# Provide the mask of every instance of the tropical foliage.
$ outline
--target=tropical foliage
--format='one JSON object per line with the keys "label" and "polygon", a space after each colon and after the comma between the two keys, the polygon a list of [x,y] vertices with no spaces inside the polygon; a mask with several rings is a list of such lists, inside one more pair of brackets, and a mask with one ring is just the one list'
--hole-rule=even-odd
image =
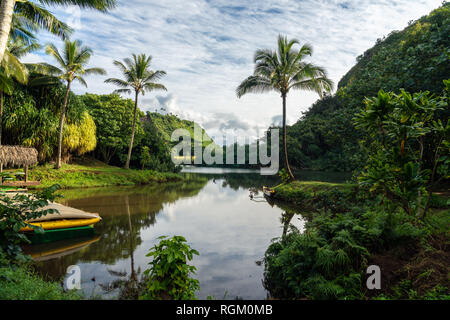
{"label": "tropical foliage", "polygon": [[24,233],[20,232],[20,228],[31,227],[37,232],[43,232],[42,228],[30,225],[27,221],[45,216],[46,214],[59,213],[54,209],[45,209],[46,206],[55,199],[54,192],[59,188],[58,184],[47,189],[40,193],[33,195],[22,194],[18,193],[12,197],[5,194],[0,194],[0,252],[3,252],[8,260],[16,263],[26,261],[27,257],[22,252],[21,244],[25,243],[29,243],[29,241]]}
{"label": "tropical foliage", "polygon": [[149,264],[151,267],[143,273],[148,277],[146,292],[140,299],[155,300],[192,300],[196,298],[195,293],[199,288],[199,281],[189,276],[195,274],[196,268],[187,263],[192,260],[194,255],[199,255],[199,253],[186,244],[186,239],[181,236],[176,236],[169,238],[163,236],[158,238],[160,240],[158,244],[153,247],[146,256],[154,258]]}
{"label": "tropical foliage", "polygon": [[432,191],[440,181],[450,178],[450,125],[448,118],[442,120],[438,118],[439,111],[449,109],[450,80],[446,80],[446,89],[441,97],[434,97],[428,92],[422,92],[410,94],[402,90],[400,94],[379,92],[377,97],[365,99],[366,109],[356,116],[356,127],[369,133],[368,138],[362,141],[362,148],[368,155],[368,163],[359,179],[361,185],[370,187],[371,191],[381,191],[388,200],[399,202],[406,213],[423,218],[429,208]]}
{"label": "tropical foliage", "polygon": [[[416,21],[412,21],[404,30],[391,32],[387,37],[378,40],[374,47],[368,50],[358,58],[355,66],[339,81],[337,93],[317,101],[302,117],[297,123],[287,129],[287,143],[291,162],[293,166],[305,169],[336,171],[350,171],[363,168],[366,158],[365,152],[360,149],[358,142],[366,134],[362,131],[356,130],[353,120],[355,114],[364,109],[364,98],[378,95],[379,90],[399,94],[401,89],[410,92],[429,91],[434,94],[440,94],[444,88],[443,80],[447,79],[450,68],[449,50],[450,42],[448,35],[450,31],[450,3],[446,2],[441,7]],[[449,116],[449,109],[440,111],[437,116],[442,120]]]}
{"label": "tropical foliage", "polygon": [[86,68],[87,63],[88,64],[92,54],[92,50],[87,47],[83,47],[81,41],[73,41],[66,40],[64,44],[64,50],[61,54],[56,46],[52,44],[47,45],[46,52],[56,60],[58,64],[58,67],[42,63],[35,68],[35,71],[45,74],[36,80],[37,84],[41,81],[48,82],[49,78],[56,78],[66,83],[66,91],[63,104],[60,113],[59,131],[57,160],[55,168],[58,169],[61,167],[61,162],[63,138],[65,119],[67,109],[69,101],[69,96],[71,85],[74,81],[78,81],[87,88],[87,84],[83,76],[88,75],[104,75],[107,73],[101,68]]}

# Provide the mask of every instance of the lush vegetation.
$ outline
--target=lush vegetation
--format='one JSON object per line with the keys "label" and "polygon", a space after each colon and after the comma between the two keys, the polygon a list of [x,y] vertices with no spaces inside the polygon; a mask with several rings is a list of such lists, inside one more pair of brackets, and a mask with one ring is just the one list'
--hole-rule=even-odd
{"label": "lush vegetation", "polygon": [[[268,249],[265,256],[265,285],[273,296],[280,298],[345,299],[359,299],[372,298],[375,294],[365,287],[365,270],[372,263],[380,266],[384,280],[383,295],[377,298],[393,298],[450,299],[450,291],[446,266],[450,258],[448,251],[450,220],[449,198],[437,198],[433,193],[442,181],[449,179],[450,126],[448,119],[440,120],[440,111],[448,108],[449,81],[444,81],[446,87],[441,96],[432,96],[428,91],[411,94],[404,91],[398,94],[379,91],[378,96],[365,99],[366,108],[356,115],[354,120],[356,128],[370,132],[362,142],[368,161],[358,178],[358,185],[336,185],[320,183],[305,183],[295,182],[275,187],[275,197],[298,204],[302,212],[313,213],[303,234],[294,229],[291,233],[284,232],[282,238],[274,242]],[[403,276],[392,279],[395,273]]]}
{"label": "lush vegetation", "polygon": [[24,227],[31,227],[37,232],[43,232],[42,228],[29,225],[26,220],[38,218],[50,213],[56,213],[55,209],[45,209],[49,202],[55,199],[54,193],[59,187],[56,185],[32,196],[24,194],[20,194],[10,197],[4,194],[0,194],[0,288],[0,300],[75,300],[81,298],[79,294],[75,292],[63,292],[62,286],[58,283],[45,281],[31,269],[29,256],[25,255],[22,250],[21,244],[29,242],[25,234],[20,232],[20,229]]}
{"label": "lush vegetation", "polygon": [[82,297],[76,292],[64,292],[60,283],[56,282],[50,282],[43,280],[41,276],[32,271],[31,267],[25,266],[16,266],[12,267],[6,266],[0,263],[0,287],[2,288],[0,291],[0,300],[80,300]]}
{"label": "lush vegetation", "polygon": [[[325,210],[322,204],[316,206],[317,210],[312,219],[307,224],[305,233],[300,233],[294,228],[283,237],[274,241],[265,253],[265,286],[273,297],[287,299],[309,298],[314,299],[366,299],[382,294],[381,298],[407,299],[412,298],[437,299],[450,299],[450,294],[446,268],[450,258],[448,254],[449,211],[437,213],[428,217],[420,224],[402,211],[388,212],[383,208],[361,203],[355,207],[355,202],[347,202],[347,213],[334,213]],[[366,286],[366,267],[372,264],[379,265],[382,271],[382,291],[369,291]],[[399,288],[409,283],[409,288],[399,295]]]}
{"label": "lush vegetation", "polygon": [[40,193],[32,195],[18,193],[11,197],[6,194],[0,193],[0,252],[5,258],[14,263],[26,262],[28,257],[23,254],[20,244],[30,242],[24,233],[20,232],[20,228],[31,227],[37,232],[43,232],[42,228],[31,225],[26,221],[38,218],[50,213],[56,213],[56,209],[46,209],[46,206],[55,199],[54,192],[60,187],[55,185],[44,190]]}
{"label": "lush vegetation", "polygon": [[186,244],[186,239],[180,236],[176,236],[169,238],[163,236],[159,238],[160,242],[151,249],[147,256],[153,258],[149,264],[151,267],[143,272],[147,279],[147,285],[145,294],[141,296],[141,299],[158,300],[191,300],[196,299],[195,292],[200,289],[199,281],[189,276],[195,274],[196,268],[186,264],[193,259],[193,255],[199,255],[199,253]]}
{"label": "lush vegetation", "polygon": [[158,183],[180,181],[184,179],[181,174],[169,172],[161,172],[148,169],[144,170],[124,169],[113,166],[108,166],[101,162],[97,161],[82,161],[78,164],[63,164],[60,170],[54,170],[52,165],[44,165],[35,168],[30,175],[31,179],[42,182],[37,188],[46,188],[56,183],[65,189],[70,188],[101,187],[112,186],[143,185],[153,183]]}
{"label": "lush vegetation", "polygon": [[[447,2],[430,14],[410,23],[408,27],[401,31],[393,31],[387,37],[378,40],[375,46],[357,58],[357,63],[339,82],[336,94],[328,95],[314,103],[309,110],[305,112],[299,121],[287,129],[287,142],[290,162],[295,167],[306,169],[334,171],[351,171],[362,168],[366,159],[365,153],[357,142],[366,136],[365,132],[356,130],[353,120],[354,116],[363,109],[365,97],[377,96],[379,90],[399,94],[401,89],[410,92],[428,91],[432,94],[440,95],[444,88],[443,80],[447,79],[450,62],[448,53],[450,42],[448,35],[450,31],[450,3]],[[449,108],[441,111],[438,118],[443,120],[449,117]]]}

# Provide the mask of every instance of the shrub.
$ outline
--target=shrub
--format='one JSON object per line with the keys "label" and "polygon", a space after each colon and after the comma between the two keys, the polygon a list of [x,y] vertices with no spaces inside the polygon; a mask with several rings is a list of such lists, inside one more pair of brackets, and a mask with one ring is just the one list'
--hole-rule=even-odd
{"label": "shrub", "polygon": [[44,216],[47,214],[58,213],[57,209],[44,209],[49,203],[55,199],[54,192],[60,188],[57,184],[52,187],[45,189],[40,193],[32,195],[18,193],[12,197],[5,194],[0,194],[0,248],[11,262],[23,262],[28,259],[22,252],[20,245],[22,243],[29,243],[29,241],[24,233],[20,232],[20,228],[31,227],[37,232],[43,232],[42,228],[28,224],[26,221]]}
{"label": "shrub", "polygon": [[154,258],[149,264],[151,268],[143,272],[147,279],[147,289],[145,294],[139,298],[150,300],[191,300],[196,299],[195,291],[199,289],[199,281],[190,277],[190,273],[195,274],[196,268],[187,264],[187,262],[192,260],[194,254],[199,256],[199,253],[186,244],[186,239],[180,236],[176,236],[169,238],[164,236],[157,238],[161,241],[151,249],[147,255]]}
{"label": "shrub", "polygon": [[363,278],[371,255],[403,242],[417,242],[426,234],[423,228],[416,227],[407,220],[412,218],[404,213],[388,214],[382,210],[371,209],[359,214],[361,209],[356,208],[351,212],[335,215],[323,212],[319,214],[306,224],[306,232],[302,234],[294,229],[284,237],[274,240],[265,253],[264,285],[273,297],[284,299],[297,299],[301,298],[320,299],[358,299],[364,296]]}

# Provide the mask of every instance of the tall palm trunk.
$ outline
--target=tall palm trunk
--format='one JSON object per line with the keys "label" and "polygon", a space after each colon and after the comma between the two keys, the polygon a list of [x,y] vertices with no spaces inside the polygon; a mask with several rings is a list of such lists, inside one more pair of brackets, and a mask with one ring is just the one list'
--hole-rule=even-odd
{"label": "tall palm trunk", "polygon": [[9,35],[11,27],[13,12],[14,12],[15,0],[1,0],[0,3],[0,63],[3,59],[4,55],[7,45]]}
{"label": "tall palm trunk", "polygon": [[131,136],[128,154],[127,159],[125,166],[125,169],[129,169],[130,164],[131,156],[134,140],[136,125],[137,111],[138,101],[138,97],[139,93],[140,92],[136,91],[135,102],[134,114],[132,131]]}
{"label": "tall palm trunk", "polygon": [[286,117],[286,94],[282,94],[283,104],[283,144],[285,163],[286,169],[288,173],[291,180],[295,180],[295,178],[290,168],[288,159],[287,148],[287,136]]}
{"label": "tall palm trunk", "polygon": [[3,115],[4,97],[4,93],[2,92],[0,92],[0,147],[2,144],[2,127]]}
{"label": "tall palm trunk", "polygon": [[69,94],[70,93],[71,81],[67,81],[67,88],[62,111],[60,119],[60,127],[58,145],[58,149],[57,160],[55,168],[57,169],[61,168],[62,147],[63,133],[64,123],[65,119],[65,115],[67,107]]}

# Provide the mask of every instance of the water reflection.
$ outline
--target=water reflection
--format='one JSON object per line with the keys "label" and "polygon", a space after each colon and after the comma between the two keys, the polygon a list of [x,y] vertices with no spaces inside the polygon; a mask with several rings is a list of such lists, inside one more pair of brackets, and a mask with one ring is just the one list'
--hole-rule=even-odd
{"label": "water reflection", "polygon": [[[235,174],[214,173],[210,175],[199,175],[195,173],[186,173],[193,179],[186,182],[137,187],[104,188],[63,191],[65,205],[91,212],[99,213],[104,219],[95,226],[98,238],[87,245],[80,245],[78,250],[74,250],[67,254],[54,256],[47,260],[36,262],[37,269],[49,279],[60,279],[69,265],[79,265],[82,273],[82,287],[87,296],[92,293],[101,294],[105,298],[112,298],[118,295],[117,284],[124,281],[133,288],[137,287],[139,275],[147,268],[149,260],[146,256],[150,248],[155,245],[161,235],[183,235],[191,246],[200,252],[200,256],[194,258],[193,263],[198,269],[196,277],[200,282],[201,289],[198,295],[201,300],[211,295],[221,299],[227,293],[228,298],[241,297],[245,299],[264,299],[267,294],[262,284],[263,266],[254,262],[260,261],[273,238],[279,237],[286,233],[288,224],[294,224],[298,229],[303,229],[303,218],[285,204],[267,203],[260,192],[262,186],[278,184],[277,177],[262,177],[257,174],[245,174],[241,173]],[[48,250],[50,246],[56,244],[48,244],[32,250]],[[253,200],[249,196],[249,188],[254,194]]]}

